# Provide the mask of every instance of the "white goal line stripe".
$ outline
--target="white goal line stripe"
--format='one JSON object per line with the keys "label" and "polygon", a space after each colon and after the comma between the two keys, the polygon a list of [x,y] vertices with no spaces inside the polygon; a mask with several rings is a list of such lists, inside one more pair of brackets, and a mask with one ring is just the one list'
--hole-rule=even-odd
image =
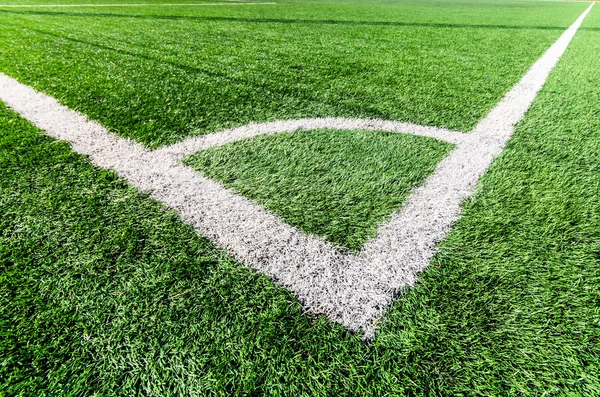
{"label": "white goal line stripe", "polygon": [[221,3],[190,3],[192,4],[178,3],[152,4],[151,3],[131,4],[28,4],[24,5],[10,4],[0,4],[0,7],[11,8],[25,8],[48,7],[54,8],[55,7],[150,7],[173,6],[179,6],[183,7],[188,6],[219,6],[226,5],[224,6],[247,5],[274,5],[278,3],[274,2],[223,2]]}
{"label": "white goal line stripe", "polygon": [[352,255],[323,239],[308,235],[292,227],[257,204],[228,190],[180,163],[177,156],[187,152],[187,148],[179,148],[170,153],[167,148],[151,151],[136,143],[109,133],[106,129],[77,112],[59,104],[56,100],[0,73],[0,99],[25,118],[57,139],[69,141],[76,152],[86,155],[98,166],[113,169],[130,183],[181,214],[195,229],[240,260],[292,290],[309,311],[321,313],[353,330],[363,330],[367,338],[372,337],[378,320],[402,288],[415,283],[419,272],[426,268],[436,251],[436,245],[447,235],[452,223],[460,218],[461,202],[473,194],[479,178],[502,151],[513,132],[514,126],[524,115],[591,8],[593,3],[532,66],[526,74],[470,133],[457,140],[455,149],[442,161],[422,186],[414,190],[403,207],[379,227],[376,237],[365,245],[358,255]]}

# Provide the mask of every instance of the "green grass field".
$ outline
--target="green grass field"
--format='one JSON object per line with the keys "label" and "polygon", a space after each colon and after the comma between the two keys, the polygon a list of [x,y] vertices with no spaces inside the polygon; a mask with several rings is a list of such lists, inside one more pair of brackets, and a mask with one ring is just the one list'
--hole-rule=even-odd
{"label": "green grass field", "polygon": [[398,119],[468,131],[502,96],[557,37],[585,8],[583,4],[519,2],[513,3],[453,2],[289,2],[274,5],[152,8],[0,8],[0,69],[58,98],[63,103],[86,114],[116,132],[152,147],[174,142],[184,137],[251,122],[288,118],[335,116]]}
{"label": "green grass field", "polygon": [[[386,314],[374,338],[370,342],[321,316],[308,315],[290,292],[217,249],[177,216],[109,171],[95,167],[64,143],[49,138],[0,102],[0,396],[264,395],[301,396],[600,396],[600,58],[600,9],[594,8],[505,149],[480,182],[476,195],[466,203],[462,216],[415,287],[406,289]],[[152,147],[254,121],[323,116],[374,117],[468,130],[485,114],[589,4],[545,1],[424,1],[336,2],[278,1],[276,5],[106,8],[0,7],[0,71],[49,94],[123,136]],[[426,138],[360,131],[335,132],[318,130],[249,139],[200,152],[187,159],[196,169],[255,200],[298,227],[355,250],[372,235],[374,226],[401,204],[411,187],[418,186],[447,152],[449,145]]]}

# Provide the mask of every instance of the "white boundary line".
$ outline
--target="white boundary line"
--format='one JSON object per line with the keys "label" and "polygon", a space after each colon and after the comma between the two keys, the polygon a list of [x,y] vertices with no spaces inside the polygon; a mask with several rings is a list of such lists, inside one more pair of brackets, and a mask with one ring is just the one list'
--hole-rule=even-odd
{"label": "white boundary line", "polygon": [[[367,339],[373,335],[376,321],[393,301],[395,295],[401,288],[415,283],[418,273],[426,267],[435,253],[436,244],[446,236],[453,222],[459,219],[462,201],[473,194],[479,178],[502,151],[513,132],[514,126],[524,115],[591,8],[593,3],[533,65],[525,75],[469,134],[460,135],[446,130],[404,124],[409,133],[447,138],[457,146],[440,164],[424,185],[414,190],[401,210],[379,227],[376,237],[365,245],[358,255],[351,255],[325,240],[302,233],[248,199],[235,194],[180,163],[178,158],[196,150],[259,134],[277,132],[275,127],[282,125],[289,130],[322,126],[323,119],[310,119],[294,122],[256,124],[223,132],[224,139],[219,138],[219,133],[192,139],[168,148],[151,151],[132,141],[110,134],[105,128],[60,104],[56,100],[0,73],[0,99],[31,122],[55,138],[69,141],[76,152],[89,156],[91,161],[100,167],[113,169],[132,184],[174,209],[201,233],[242,261],[273,278],[296,294],[309,311],[321,313],[353,330],[363,330]],[[395,125],[402,130],[402,123],[388,125],[381,121],[349,121],[345,119],[326,119],[328,128],[364,128],[372,123],[373,129]]]}
{"label": "white boundary line", "polygon": [[53,8],[58,7],[150,7],[173,6],[218,6],[225,5],[229,6],[236,5],[273,5],[278,4],[275,2],[226,2],[221,3],[192,3],[188,4],[182,3],[175,3],[153,4],[148,3],[134,4],[27,4],[23,5],[9,4],[0,4],[0,8],[26,8],[49,7]]}

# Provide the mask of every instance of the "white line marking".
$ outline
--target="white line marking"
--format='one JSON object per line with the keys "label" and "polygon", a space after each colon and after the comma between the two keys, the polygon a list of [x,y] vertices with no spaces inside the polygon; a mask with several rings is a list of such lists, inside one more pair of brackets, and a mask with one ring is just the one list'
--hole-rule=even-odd
{"label": "white line marking", "polygon": [[[71,142],[73,150],[89,156],[91,161],[100,167],[113,169],[132,184],[174,209],[201,233],[242,261],[273,278],[296,294],[308,310],[321,313],[353,330],[363,330],[367,339],[373,335],[375,322],[393,301],[395,292],[417,280],[417,274],[425,268],[435,253],[436,244],[446,236],[453,221],[459,219],[462,201],[472,195],[479,178],[502,151],[513,132],[514,126],[524,115],[591,8],[593,3],[557,40],[471,133],[456,141],[457,146],[439,165],[425,183],[411,194],[403,208],[392,216],[391,220],[381,225],[375,238],[367,243],[358,256],[350,255],[329,242],[300,232],[253,202],[229,191],[217,183],[203,177],[177,160],[179,155],[188,153],[188,147],[176,146],[172,153],[165,149],[151,151],[132,141],[114,136],[100,125],[61,105],[54,99],[0,73],[0,99],[31,122],[55,138]],[[202,140],[193,138],[189,151],[203,146]],[[338,128],[347,128],[346,119],[337,119],[343,121]],[[443,136],[456,137],[456,133],[442,132]],[[235,134],[229,130],[226,140]]]}
{"label": "white line marking", "polygon": [[192,4],[178,3],[151,4],[147,3],[135,4],[29,4],[25,5],[9,4],[0,5],[0,7],[11,8],[26,8],[49,7],[55,8],[56,7],[150,7],[173,6],[216,6],[225,5],[229,6],[234,5],[274,5],[278,3],[274,2],[230,2],[226,3],[193,3]]}
{"label": "white line marking", "polygon": [[158,153],[170,154],[178,159],[210,147],[219,146],[239,140],[263,135],[325,128],[339,130],[349,130],[358,129],[396,132],[429,137],[455,144],[462,142],[467,134],[442,128],[418,125],[410,123],[396,121],[372,119],[325,118],[305,118],[307,119],[283,120],[261,123],[254,123],[210,134],[189,138],[181,142],[157,150]]}

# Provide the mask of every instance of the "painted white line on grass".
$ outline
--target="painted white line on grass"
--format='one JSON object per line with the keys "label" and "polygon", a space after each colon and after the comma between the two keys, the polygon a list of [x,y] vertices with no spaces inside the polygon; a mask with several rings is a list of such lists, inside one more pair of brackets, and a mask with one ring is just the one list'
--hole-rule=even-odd
{"label": "painted white line on grass", "polygon": [[442,128],[418,125],[410,123],[396,121],[372,119],[326,118],[305,118],[307,119],[283,120],[261,123],[253,123],[211,134],[190,138],[176,144],[156,150],[161,153],[170,154],[178,159],[210,147],[219,146],[239,140],[262,135],[317,129],[351,130],[355,129],[396,132],[429,137],[455,144],[461,143],[467,134]]}
{"label": "painted white line on grass", "polygon": [[[309,311],[321,313],[353,330],[363,330],[367,338],[373,335],[375,322],[392,302],[395,294],[404,287],[415,283],[418,273],[426,267],[435,253],[436,244],[446,236],[453,222],[459,218],[461,202],[472,195],[479,178],[502,151],[513,132],[514,126],[524,115],[591,8],[591,5],[557,40],[470,134],[462,134],[423,127],[419,132],[436,131],[448,140],[455,139],[456,148],[438,166],[425,183],[411,194],[402,209],[379,227],[376,237],[368,243],[358,255],[351,255],[325,240],[302,233],[253,202],[230,191],[181,164],[178,159],[181,155],[254,133],[235,129],[224,132],[222,140],[214,133],[205,142],[200,137],[165,149],[151,151],[129,140],[114,136],[98,124],[59,104],[53,99],[0,73],[0,99],[24,117],[53,137],[71,142],[74,150],[89,156],[92,162],[101,167],[113,169],[131,183],[180,213],[184,219],[219,246],[229,250],[235,257],[271,277],[294,292]],[[327,128],[347,129],[349,124],[346,119],[327,119]],[[263,130],[257,123],[252,131],[272,132],[273,123],[266,123]],[[283,125],[293,130],[300,128],[292,123]],[[415,125],[406,124],[407,131]]]}
{"label": "painted white line on grass", "polygon": [[229,6],[234,5],[274,5],[278,3],[274,2],[235,2],[212,3],[192,3],[188,4],[182,3],[175,3],[153,4],[146,3],[136,4],[28,4],[24,5],[10,4],[0,4],[0,7],[13,8],[25,8],[48,7],[56,8],[57,7],[150,7],[173,6],[216,6],[225,5]]}

